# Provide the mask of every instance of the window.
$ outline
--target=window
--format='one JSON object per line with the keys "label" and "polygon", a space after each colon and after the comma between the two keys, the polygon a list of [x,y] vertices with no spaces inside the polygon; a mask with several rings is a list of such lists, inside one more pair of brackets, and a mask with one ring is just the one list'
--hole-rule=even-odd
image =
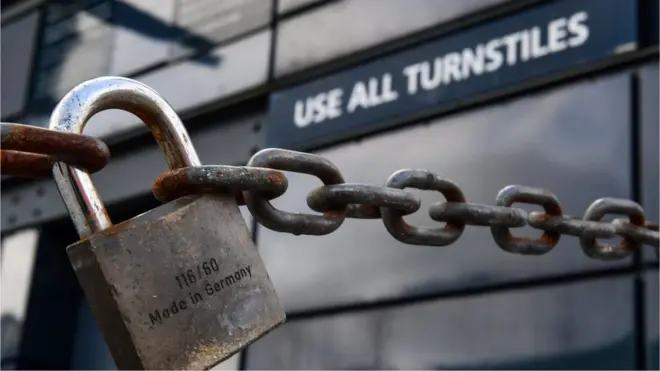
{"label": "window", "polygon": [[19,355],[21,342],[23,335],[24,322],[27,314],[27,308],[36,256],[38,232],[35,228],[16,232],[2,239],[2,249],[0,270],[2,287],[1,332],[2,344],[1,342],[2,369],[14,369],[18,363],[16,359]]}
{"label": "window", "polygon": [[175,42],[173,46],[174,55],[179,56],[192,52],[211,48],[215,44],[225,41],[267,25],[271,17],[271,9],[273,1],[253,0],[225,0],[220,2],[214,0],[208,1],[180,0],[177,2],[176,19]]}
{"label": "window", "polygon": [[655,370],[660,368],[660,357],[659,320],[660,311],[659,304],[659,281],[658,270],[648,272],[645,276],[646,294],[645,302],[646,300],[646,318],[644,325],[647,330],[647,369]]}
{"label": "window", "polygon": [[1,72],[2,78],[2,89],[1,110],[2,118],[14,117],[23,113],[26,102],[30,80],[30,73],[36,41],[35,38],[37,30],[39,16],[37,12],[34,12],[10,24],[2,26],[2,38],[1,42],[2,62]]}
{"label": "window", "polygon": [[[281,23],[277,35],[276,65],[275,69],[278,76],[287,74],[355,52],[445,22],[498,3],[504,0],[410,0],[406,1],[392,0],[381,0],[377,2],[354,0],[346,0],[327,5]],[[288,0],[283,6],[292,6]]]}
{"label": "window", "polygon": [[[510,184],[521,184],[549,189],[557,195],[566,214],[580,217],[592,202],[603,196],[630,198],[629,75],[620,75],[576,84],[548,92],[372,137],[358,143],[349,143],[317,153],[334,162],[342,171],[346,181],[383,184],[390,174],[401,168],[426,168],[458,183],[469,202],[493,204],[500,189]],[[443,248],[404,245],[393,239],[379,220],[346,220],[339,230],[327,236],[294,236],[260,228],[258,241],[263,258],[279,295],[288,311],[404,296],[433,291],[449,291],[590,269],[602,269],[617,264],[628,264],[627,260],[608,263],[587,258],[581,251],[578,239],[564,236],[554,250],[542,257],[534,258],[503,252],[493,241],[490,231],[482,227],[468,227],[457,243]],[[311,212],[306,205],[305,194],[322,183],[309,176],[287,174],[289,181],[288,193],[272,202],[275,206],[288,211]],[[422,210],[405,219],[410,223],[437,226]],[[420,192],[424,211],[432,203],[444,200],[438,193]],[[539,235],[538,231],[525,228],[511,233]]]}
{"label": "window", "polygon": [[33,92],[33,103],[36,108],[48,110],[55,106],[56,102],[78,83],[108,73],[113,39],[113,29],[108,23],[112,15],[112,5],[110,1],[104,0],[97,0],[89,2],[61,3],[48,4],[45,16],[37,66],[35,72],[35,82]]}
{"label": "window", "polygon": [[168,59],[172,40],[172,27],[175,11],[175,0],[123,0],[114,2],[114,27],[115,36],[110,73],[114,75],[128,75]]}
{"label": "window", "polygon": [[288,322],[247,349],[247,369],[533,369],[630,369],[634,367],[632,278],[614,278],[559,286],[441,300],[409,306],[338,315]]}
{"label": "window", "polygon": [[[647,66],[640,70],[640,120],[641,124],[640,137],[641,148],[636,150],[641,151],[641,161],[642,203],[648,220],[655,221],[659,221],[658,208],[659,170],[660,165],[658,155],[659,151],[658,144],[660,120],[659,121],[658,103],[660,100],[658,93],[658,81],[659,77],[658,68],[658,64]],[[653,253],[650,248],[644,248],[645,258],[651,261],[657,261]]]}

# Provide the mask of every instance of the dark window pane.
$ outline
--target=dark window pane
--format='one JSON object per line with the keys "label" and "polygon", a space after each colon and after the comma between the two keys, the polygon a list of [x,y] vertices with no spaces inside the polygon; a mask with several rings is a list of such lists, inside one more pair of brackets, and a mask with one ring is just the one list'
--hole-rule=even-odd
{"label": "dark window pane", "polygon": [[1,69],[2,81],[1,86],[2,92],[1,107],[0,109],[2,118],[19,115],[23,112],[27,96],[30,79],[30,73],[36,41],[35,39],[39,18],[38,13],[35,12],[12,23],[2,26],[1,39],[1,48],[2,58]]}
{"label": "dark window pane", "polygon": [[645,278],[646,286],[646,320],[644,325],[647,330],[647,358],[648,360],[647,369],[654,370],[660,369],[660,362],[659,315],[660,311],[659,302],[659,280],[658,271],[656,270],[646,274]]}
{"label": "dark window pane", "polygon": [[[659,167],[660,167],[658,155],[659,152],[658,141],[660,134],[659,128],[660,124],[658,108],[660,100],[658,89],[659,70],[657,64],[645,67],[640,72],[641,80],[640,84],[641,126],[640,135],[641,147],[642,159],[641,171],[642,189],[642,200],[647,219],[658,223],[659,216],[658,211],[658,205],[660,201],[658,197],[659,181]],[[654,254],[649,247],[644,250],[647,259],[653,261],[657,261]]]}
{"label": "dark window pane", "polygon": [[[621,75],[594,82],[585,82],[537,95],[438,120],[427,125],[419,125],[318,152],[332,161],[341,169],[347,182],[382,184],[396,170],[406,168],[428,169],[456,182],[462,189],[469,202],[493,204],[500,189],[511,184],[521,184],[549,189],[557,195],[566,214],[580,217],[593,201],[601,197],[630,198],[629,76]],[[541,257],[530,257],[503,252],[494,242],[489,228],[468,226],[458,242],[443,248],[405,245],[394,240],[379,220],[346,220],[339,230],[323,237],[309,236],[295,237],[261,228],[259,234],[260,249],[278,293],[289,310],[411,295],[438,290],[452,290],[590,269],[602,269],[617,264],[628,264],[629,260],[608,263],[587,258],[582,252],[577,238],[564,236],[553,251]],[[289,211],[310,212],[304,196],[321,182],[311,177],[288,174],[289,188],[286,194],[272,202],[275,206]],[[420,211],[405,219],[417,225],[441,226]],[[424,210],[433,203],[444,200],[438,193],[420,192]],[[539,236],[539,232],[526,228],[511,233]]]}
{"label": "dark window pane", "polygon": [[[117,369],[108,347],[100,331],[89,306],[86,301],[83,301],[79,313],[79,317],[75,335],[75,343],[71,361],[71,369],[76,370],[112,370]],[[240,354],[237,354],[211,369],[213,370],[238,370]]]}
{"label": "dark window pane", "polygon": [[629,369],[634,367],[632,280],[628,278],[619,278],[513,292],[488,294],[475,297],[448,299],[405,307],[288,322],[249,348],[247,367],[251,369]]}
{"label": "dark window pane", "polygon": [[660,0],[641,0],[638,6],[640,7],[642,16],[640,19],[641,29],[640,40],[643,46],[650,46],[658,44],[659,31],[659,26]]}
{"label": "dark window pane", "polygon": [[83,301],[80,308],[77,327],[75,331],[75,342],[71,362],[72,369],[81,370],[115,370],[116,366],[101,332],[100,332],[96,321],[87,302]]}

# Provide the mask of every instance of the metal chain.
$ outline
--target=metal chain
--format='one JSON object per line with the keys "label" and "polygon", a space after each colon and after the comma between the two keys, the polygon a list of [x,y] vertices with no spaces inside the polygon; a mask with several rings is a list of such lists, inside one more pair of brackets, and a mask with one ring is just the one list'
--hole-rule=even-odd
{"label": "metal chain", "polygon": [[[495,205],[468,203],[459,185],[427,170],[413,169],[400,170],[391,175],[383,186],[345,182],[338,168],[330,161],[317,155],[281,149],[270,148],[256,153],[245,166],[210,165],[169,170],[159,176],[153,186],[153,194],[163,203],[185,195],[203,193],[230,193],[235,195],[239,205],[245,204],[258,222],[271,230],[299,235],[326,235],[338,229],[346,218],[367,219],[381,219],[387,231],[398,241],[414,245],[445,246],[455,243],[461,236],[467,226],[489,227],[495,243],[506,252],[528,255],[541,255],[553,250],[563,234],[578,237],[583,251],[588,257],[603,260],[623,259],[644,244],[653,247],[657,257],[660,243],[658,224],[647,222],[642,207],[629,199],[601,198],[591,204],[581,219],[564,215],[559,199],[549,190],[518,185],[507,186],[497,194]],[[92,172],[102,169],[109,161],[108,146],[96,138],[17,124],[2,123],[2,174],[35,177],[50,177],[54,162],[62,162]],[[306,200],[309,207],[322,215],[286,212],[275,208],[269,201],[284,194],[288,186],[288,181],[282,170],[317,176],[325,184],[309,192]],[[440,228],[427,228],[410,225],[402,218],[421,209],[421,199],[403,188],[439,191],[447,201],[430,205],[428,212],[432,220],[444,223]],[[543,232],[540,237],[532,238],[512,235],[511,229],[530,226]],[[528,212],[512,206],[515,202],[542,206],[543,212]],[[611,238],[620,236],[624,240],[616,245],[598,243],[597,238]],[[605,222],[601,219],[608,214],[624,215],[628,218]]]}
{"label": "metal chain", "polygon": [[[220,165],[181,169],[164,173],[154,183],[154,195],[164,202],[190,193],[223,192],[242,192],[245,203],[257,222],[271,230],[299,235],[326,235],[338,229],[346,218],[371,219],[382,219],[386,230],[399,242],[415,245],[446,246],[458,241],[467,225],[489,227],[495,243],[503,250],[514,254],[533,255],[546,254],[556,246],[562,235],[578,237],[583,251],[588,257],[603,260],[623,259],[644,244],[653,247],[657,256],[660,243],[658,225],[647,222],[642,207],[633,201],[613,198],[601,198],[591,204],[581,219],[564,215],[558,198],[549,190],[519,185],[508,185],[497,194],[495,205],[469,203],[458,185],[427,170],[407,169],[397,171],[381,186],[345,182],[338,168],[327,159],[313,154],[270,148],[256,153],[244,168]],[[323,215],[286,212],[276,208],[268,201],[285,193],[288,184],[285,175],[277,170],[309,174],[317,177],[325,184],[313,190],[307,196],[307,206]],[[421,209],[421,199],[403,188],[439,191],[447,201],[433,204],[428,209],[429,217],[445,225],[437,228],[426,228],[410,225],[402,218]],[[530,226],[543,232],[540,237],[534,238],[513,235],[510,229]],[[528,212],[512,206],[515,202],[542,206],[544,212]],[[611,238],[621,236],[624,240],[617,245],[601,244],[597,238]],[[600,221],[607,214],[626,215],[628,219],[616,219],[611,222]]]}
{"label": "metal chain", "polygon": [[100,140],[89,136],[56,131],[32,126],[12,123],[0,123],[1,143],[2,147],[0,167],[3,175],[9,175],[36,178],[51,177],[54,163],[61,162],[81,168],[91,173],[101,170],[108,164],[110,157],[108,146]]}

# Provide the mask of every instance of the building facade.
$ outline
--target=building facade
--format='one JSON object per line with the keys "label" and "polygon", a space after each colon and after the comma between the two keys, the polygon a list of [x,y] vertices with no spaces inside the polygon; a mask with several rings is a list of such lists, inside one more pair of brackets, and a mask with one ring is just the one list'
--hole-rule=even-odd
{"label": "building facade", "polygon": [[[56,102],[79,82],[105,75],[125,76],[144,82],[164,96],[182,118],[204,164],[242,165],[261,148],[278,147],[322,154],[340,168],[346,181],[382,185],[394,170],[424,167],[458,183],[469,202],[493,204],[498,191],[511,183],[550,189],[557,195],[566,214],[580,216],[593,201],[602,197],[630,198],[643,205],[649,220],[658,221],[658,109],[658,0],[111,0],[59,1],[27,0],[2,2],[2,120],[45,127]],[[555,369],[658,369],[658,261],[649,248],[619,261],[596,261],[583,255],[577,239],[564,236],[550,253],[534,257],[510,254],[499,249],[486,228],[468,227],[457,243],[443,248],[403,245],[392,238],[379,220],[346,220],[340,229],[326,236],[296,236],[271,231],[255,222],[246,207],[240,207],[288,315],[287,323],[216,368],[221,369]],[[111,369],[115,367],[66,257],[65,247],[78,239],[53,181],[3,178],[1,199],[2,253],[2,367],[8,369]],[[113,161],[93,178],[114,222],[122,221],[159,205],[150,192],[154,178],[167,168],[161,151],[136,116],[112,109],[93,116],[84,133],[101,137],[110,145]],[[272,203],[282,210],[310,213],[304,195],[322,183],[311,177],[287,172],[289,190]],[[406,218],[409,223],[432,225],[433,220],[419,212]],[[443,198],[431,192],[418,192],[425,206]]]}

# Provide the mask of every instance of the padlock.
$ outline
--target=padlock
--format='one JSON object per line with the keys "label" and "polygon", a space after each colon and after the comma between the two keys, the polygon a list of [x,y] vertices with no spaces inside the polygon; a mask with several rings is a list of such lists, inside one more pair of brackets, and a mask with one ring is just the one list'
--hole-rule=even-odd
{"label": "padlock", "polygon": [[[82,240],[67,247],[67,253],[90,306],[118,368],[123,369],[208,369],[231,356],[284,322],[285,314],[233,195],[209,194],[182,197],[119,224],[112,225],[88,173],[62,163],[55,163],[52,174]],[[147,125],[165,153],[169,168],[200,166],[200,161],[182,123],[175,112],[159,94],[144,84],[122,77],[102,77],[85,82],[75,87],[59,102],[50,119],[50,129],[81,133],[86,123],[94,114],[107,109],[123,109],[136,115]]]}

